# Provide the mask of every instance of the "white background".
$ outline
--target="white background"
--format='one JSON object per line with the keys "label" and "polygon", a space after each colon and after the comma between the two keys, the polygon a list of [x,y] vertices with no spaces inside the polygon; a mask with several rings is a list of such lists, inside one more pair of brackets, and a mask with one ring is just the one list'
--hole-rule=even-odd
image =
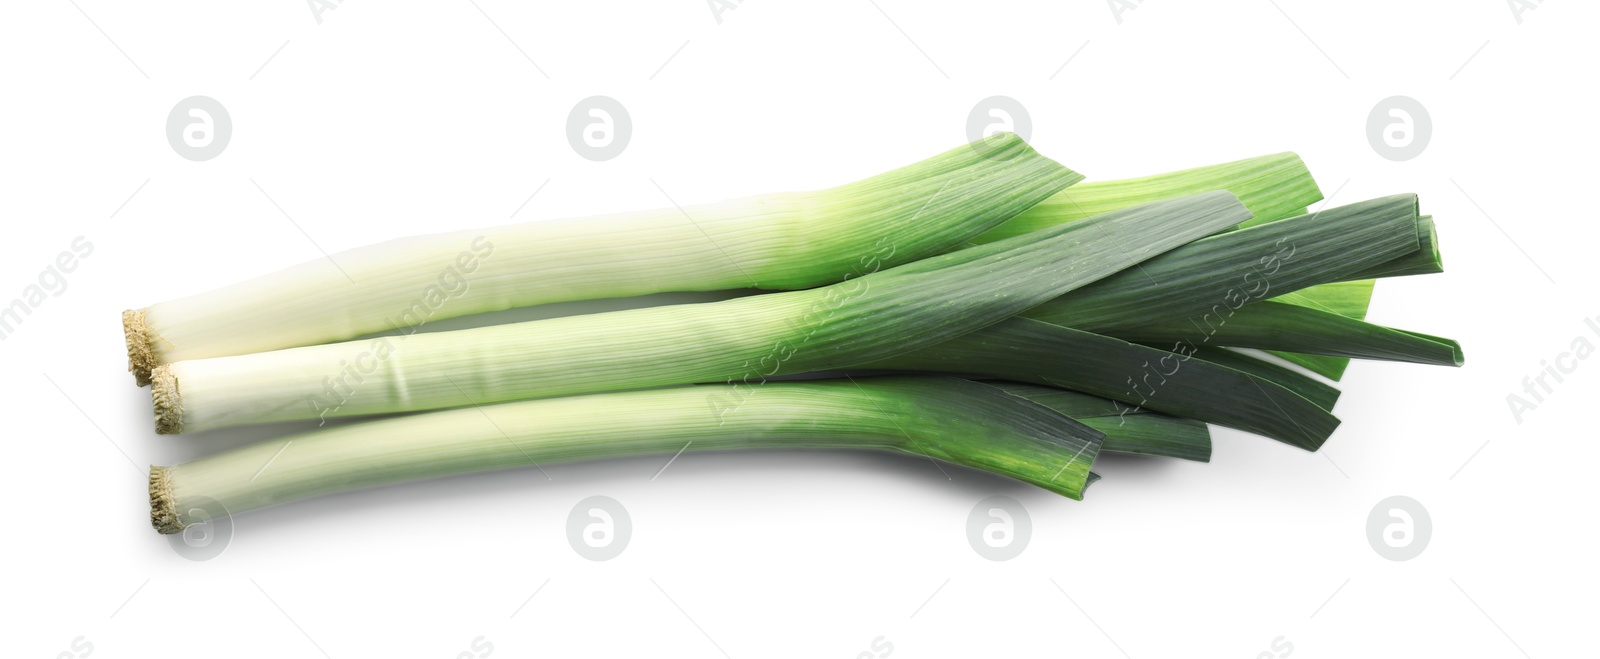
{"label": "white background", "polygon": [[[0,135],[0,303],[8,304],[80,235],[95,251],[0,347],[6,429],[4,639],[6,656],[175,656],[480,656],[557,656],[856,657],[979,656],[1171,657],[1568,656],[1582,652],[1597,612],[1592,472],[1600,454],[1590,413],[1600,389],[1600,362],[1584,362],[1518,424],[1505,399],[1582,336],[1600,345],[1582,319],[1598,315],[1593,204],[1595,5],[1557,0],[1518,15],[1504,2],[1149,1],[1119,16],[1104,2],[750,1],[718,16],[701,0],[641,3],[351,2],[316,17],[304,3],[53,1],[9,4],[0,23],[4,127]],[[1412,190],[1439,221],[1448,274],[1380,282],[1370,320],[1461,339],[1469,360],[1463,369],[1356,362],[1342,382],[1341,429],[1318,455],[1219,428],[1211,464],[1106,458],[1084,503],[921,460],[845,453],[686,454],[653,480],[666,456],[456,478],[341,496],[239,516],[227,551],[207,563],[186,560],[149,528],[144,469],[300,429],[276,426],[170,438],[153,434],[147,394],[126,373],[118,312],[226,284],[343,249],[407,234],[667,205],[662,190],[683,204],[851,181],[960,144],[974,103],[1000,93],[1027,106],[1036,148],[1097,180],[1138,175],[1288,150],[1302,154],[1335,204]],[[633,516],[633,541],[617,560],[590,563],[566,545],[565,518],[576,501],[600,493],[621,501]],[[1034,537],[1018,559],[991,563],[967,545],[965,520],[976,501],[996,493],[1018,498],[1031,513]],[[616,97],[632,114],[634,137],[622,156],[599,164],[578,157],[566,141],[565,116],[580,98]],[[1365,118],[1378,100],[1398,94],[1417,98],[1432,115],[1433,140],[1418,159],[1391,163],[1368,145]],[[181,98],[215,97],[232,115],[233,141],[215,160],[180,159],[163,134],[167,114]],[[1418,559],[1391,563],[1367,543],[1367,513],[1389,495],[1414,496],[1432,515],[1433,537]]]}

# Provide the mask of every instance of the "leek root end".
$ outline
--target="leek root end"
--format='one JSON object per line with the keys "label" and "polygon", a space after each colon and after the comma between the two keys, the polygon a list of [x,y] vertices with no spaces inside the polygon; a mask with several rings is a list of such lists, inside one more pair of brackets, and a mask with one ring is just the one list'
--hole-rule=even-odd
{"label": "leek root end", "polygon": [[156,433],[161,434],[180,434],[183,428],[183,407],[177,379],[170,365],[162,365],[155,368],[150,378],[152,401],[156,422]]}
{"label": "leek root end", "polygon": [[178,534],[184,529],[179,516],[168,467],[152,466],[149,475],[149,495],[151,507],[151,524],[161,534]]}
{"label": "leek root end", "polygon": [[128,357],[128,369],[134,376],[139,387],[151,384],[152,371],[156,363],[156,359],[148,338],[145,316],[146,309],[122,311],[122,320]]}

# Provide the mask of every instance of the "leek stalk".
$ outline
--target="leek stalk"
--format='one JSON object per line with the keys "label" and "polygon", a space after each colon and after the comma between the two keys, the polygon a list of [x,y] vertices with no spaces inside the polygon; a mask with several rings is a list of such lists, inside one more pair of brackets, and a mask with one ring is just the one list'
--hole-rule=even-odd
{"label": "leek stalk", "polygon": [[702,382],[748,382],[776,375],[841,368],[937,344],[995,323],[1137,263],[1248,219],[1249,213],[1231,193],[1215,192],[1136,207],[914,262],[818,289],[753,296],[715,303],[656,307],[477,328],[179,362],[157,368],[152,389],[158,432],[173,433],[252,423],[411,411],[521,399]]}
{"label": "leek stalk", "polygon": [[255,444],[172,467],[153,467],[150,474],[151,520],[158,532],[177,533],[189,522],[183,513],[197,508],[214,517],[336,492],[451,475],[570,461],[655,454],[742,449],[858,449],[911,454],[1002,475],[1078,500],[1094,477],[1089,470],[1099,450],[1101,434],[1049,409],[989,386],[955,378],[885,377],[765,383],[760,394],[730,413],[722,414],[706,402],[735,385],[712,385],[577,396],[450,410],[353,424]]}
{"label": "leek stalk", "polygon": [[544,221],[395,240],[340,253],[219,289],[123,313],[130,372],[144,386],[157,366],[175,361],[245,354],[338,341],[452,317],[556,302],[633,296],[672,291],[706,291],[749,287],[780,290],[811,288],[857,276],[868,259],[889,267],[941,253],[1007,220],[1083,178],[1037,153],[1009,132],[987,138],[983,150],[962,146],[906,167],[823,191],[772,194],[705,205],[556,221]]}

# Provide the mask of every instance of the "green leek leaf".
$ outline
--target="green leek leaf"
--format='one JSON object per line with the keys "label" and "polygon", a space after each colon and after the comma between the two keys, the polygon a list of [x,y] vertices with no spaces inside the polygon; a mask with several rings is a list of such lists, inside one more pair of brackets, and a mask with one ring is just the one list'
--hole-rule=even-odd
{"label": "green leek leaf", "polygon": [[1170,352],[1020,316],[940,344],[857,366],[862,369],[890,369],[1003,379],[1075,390],[1119,401],[1129,410],[1138,407],[1248,431],[1309,450],[1317,450],[1340,422],[1320,406],[1275,382],[1192,356],[1198,346],[1186,344]]}
{"label": "green leek leaf", "polygon": [[1130,412],[1118,409],[1120,404],[1111,400],[1074,391],[1007,381],[988,380],[984,383],[1044,406],[1102,432],[1105,436],[1100,451],[1106,452],[1149,455],[1208,462],[1211,454],[1211,440],[1206,424],[1202,422],[1139,409]]}

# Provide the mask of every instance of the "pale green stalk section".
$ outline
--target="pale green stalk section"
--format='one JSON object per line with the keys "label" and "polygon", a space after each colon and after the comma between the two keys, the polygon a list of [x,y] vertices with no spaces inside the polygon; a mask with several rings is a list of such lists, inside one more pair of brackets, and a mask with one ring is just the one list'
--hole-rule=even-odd
{"label": "pale green stalk section", "polygon": [[818,289],[745,297],[716,303],[664,306],[236,356],[179,362],[158,369],[152,392],[160,433],[180,432],[251,423],[422,410],[519,399],[703,382],[753,381],[774,375],[841,368],[940,343],[1006,319],[1050,299],[1248,218],[1248,213],[1231,193],[1217,192],[1110,213],[1031,234],[937,256]]}
{"label": "pale green stalk section", "polygon": [[449,475],[601,458],[739,449],[851,448],[919,455],[1013,478],[1080,500],[1100,443],[1100,434],[1043,407],[980,384],[952,378],[888,377],[767,383],[757,395],[730,413],[720,413],[710,399],[731,390],[734,385],[713,385],[580,396],[459,409],[349,425],[256,444],[173,467],[152,469],[152,521],[161,532],[176,533],[184,524],[174,513],[199,508],[216,517],[324,494]]}
{"label": "pale green stalk section", "polygon": [[1079,181],[1083,177],[1038,154],[1015,135],[1003,134],[864,180],[820,191],[771,194],[711,204],[563,220],[544,221],[400,239],[342,252],[258,278],[124,314],[131,370],[143,385],[157,365],[183,360],[235,355],[332,342],[453,317],[556,302],[633,296],[672,291],[704,291],[753,287],[780,290],[810,288],[854,277],[869,259],[888,266],[915,261],[950,249]]}

